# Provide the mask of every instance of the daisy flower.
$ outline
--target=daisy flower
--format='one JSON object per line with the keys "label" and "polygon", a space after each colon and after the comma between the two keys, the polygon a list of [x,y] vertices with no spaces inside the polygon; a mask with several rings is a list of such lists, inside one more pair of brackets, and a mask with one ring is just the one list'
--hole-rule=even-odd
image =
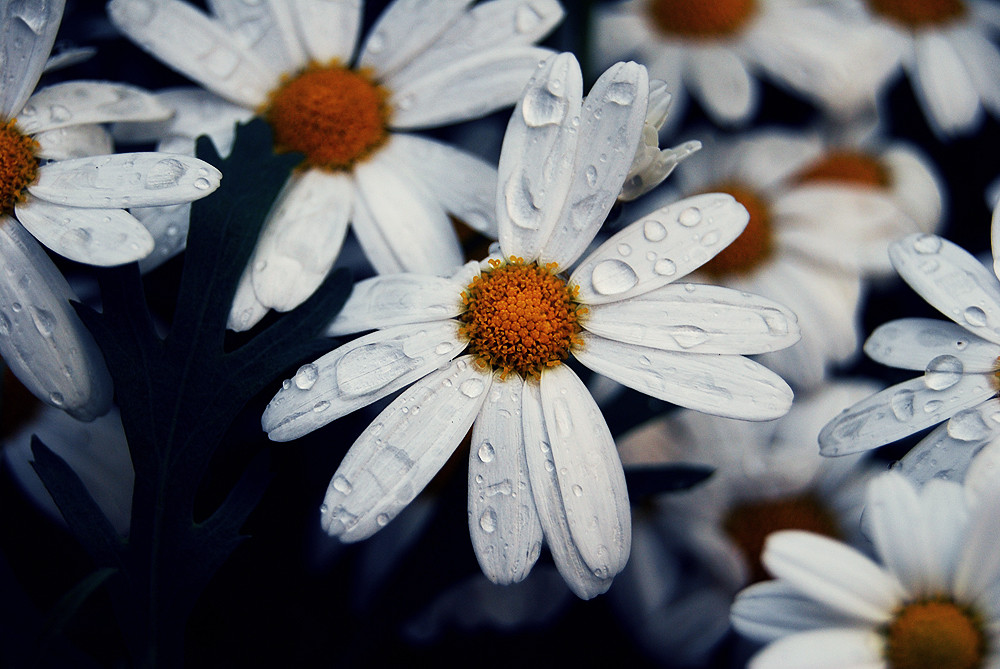
{"label": "daisy flower", "polygon": [[187,156],[159,153],[111,154],[106,132],[97,124],[118,121],[163,119],[171,113],[146,93],[122,84],[87,81],[61,83],[34,91],[46,64],[61,19],[64,2],[5,4],[2,19],[7,28],[0,39],[3,67],[0,76],[0,252],[5,271],[0,273],[0,353],[13,372],[39,399],[86,421],[109,410],[112,383],[99,350],[68,301],[76,299],[64,278],[37,242],[72,260],[93,265],[116,265],[138,260],[154,249],[153,236],[123,208],[190,202],[216,190],[221,174],[211,165]]}
{"label": "daisy flower", "polygon": [[[306,157],[274,205],[238,288],[228,325],[242,331],[255,325],[270,308],[283,312],[297,307],[317,289],[338,257],[349,223],[377,272],[428,271],[444,275],[453,271],[464,259],[448,213],[493,239],[497,235],[489,207],[495,187],[496,171],[484,161],[444,143],[407,132],[469,120],[512,104],[537,66],[552,51],[533,46],[561,20],[563,10],[555,0],[492,0],[468,9],[471,0],[398,1],[391,4],[379,18],[354,59],[363,9],[361,2],[310,0],[253,3],[211,2],[212,17],[179,0],[112,0],[107,8],[112,22],[139,46],[205,87],[174,98],[184,122],[171,126],[171,132],[190,139],[254,112],[270,122],[277,151],[299,151]],[[173,225],[182,233],[184,211]]]}
{"label": "daisy flower", "polygon": [[[858,544],[863,495],[869,479],[879,469],[856,458],[828,459],[816,453],[815,439],[821,427],[846,402],[873,392],[870,383],[832,383],[805,398],[797,397],[788,414],[779,420],[756,423],[716,417],[685,410],[654,420],[624,436],[619,443],[624,464],[642,466],[643,462],[632,462],[627,454],[652,448],[664,451],[671,461],[709,465],[714,471],[710,479],[687,491],[662,495],[637,510],[631,560],[609,594],[636,640],[654,657],[666,662],[700,666],[729,629],[728,610],[738,590],[767,577],[760,560],[765,538],[775,531],[793,529],[808,530]],[[698,566],[697,574],[682,571],[680,565],[664,569],[661,565],[684,560]],[[672,580],[663,575],[678,572]]]}
{"label": "daisy flower", "polygon": [[651,76],[664,80],[683,106],[689,93],[697,99],[715,124],[745,123],[756,111],[760,93],[756,75],[760,72],[839,115],[854,114],[872,105],[878,88],[896,65],[895,54],[879,39],[882,35],[863,20],[846,20],[816,3],[787,0],[728,0],[706,4],[697,0],[631,0],[621,3],[610,3],[597,9],[594,32],[598,63],[607,63],[628,55],[647,65]]}
{"label": "daisy flower", "polygon": [[822,382],[830,365],[846,362],[858,352],[859,338],[856,320],[862,277],[874,273],[888,273],[887,244],[912,232],[935,230],[942,218],[941,184],[928,160],[905,143],[826,144],[819,135],[764,129],[734,140],[707,141],[695,160],[686,161],[672,181],[677,190],[662,189],[640,201],[641,212],[678,196],[704,192],[728,192],[751,213],[747,228],[739,238],[698,272],[701,279],[766,296],[788,306],[798,316],[803,338],[796,346],[760,358],[795,386],[810,388]]}
{"label": "daisy flower", "polygon": [[1000,666],[1000,569],[995,542],[1000,493],[997,489],[970,502],[959,483],[932,481],[919,491],[902,475],[890,471],[870,483],[864,514],[879,563],[834,540],[805,532],[783,532],[771,536],[766,543],[763,561],[776,580],[752,586],[740,594],[732,609],[733,624],[742,634],[771,643],[749,661],[751,669],[869,667],[873,669],[948,668],[991,668]]}
{"label": "daisy flower", "polygon": [[544,534],[560,571],[576,594],[587,599],[606,590],[628,558],[631,526],[624,476],[611,434],[593,398],[565,361],[571,356],[592,369],[660,399],[728,416],[761,420],[782,415],[791,404],[791,390],[776,374],[738,354],[790,346],[799,336],[793,313],[766,299],[717,287],[673,283],[722,249],[746,226],[747,212],[727,194],[706,194],[667,206],[623,229],[584,259],[567,279],[560,271],[573,265],[592,240],[618,196],[641,139],[649,87],[644,67],[622,62],[604,73],[583,103],[580,66],[570,53],[548,59],[529,83],[509,123],[500,156],[496,212],[499,224],[499,256],[470,263],[450,278],[413,274],[378,277],[359,283],[329,331],[338,335],[380,328],[302,367],[269,404],[261,421],[272,440],[290,440],[409,385],[358,438],[331,481],[322,509],[323,528],[345,541],[364,539],[389,522],[428,482],[472,426],[469,466],[469,523],[474,547],[485,574],[496,583],[521,581],[538,556]]}

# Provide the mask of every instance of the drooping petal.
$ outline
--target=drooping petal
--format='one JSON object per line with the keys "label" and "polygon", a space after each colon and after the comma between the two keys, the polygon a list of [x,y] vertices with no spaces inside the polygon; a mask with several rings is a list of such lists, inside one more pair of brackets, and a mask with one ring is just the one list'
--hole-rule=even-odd
{"label": "drooping petal", "polygon": [[290,4],[297,20],[296,24],[305,49],[313,60],[320,62],[336,60],[348,65],[352,60],[360,28],[362,13],[362,0],[290,0]]}
{"label": "drooping petal", "polygon": [[300,70],[309,60],[298,40],[296,21],[287,0],[276,2],[233,2],[229,0],[208,0],[209,7],[228,32],[241,42],[250,53],[277,73],[293,73]]}
{"label": "drooping petal", "polygon": [[0,115],[5,120],[12,118],[19,112],[38,82],[45,66],[56,37],[63,13],[65,0],[53,0],[45,2],[20,2],[5,0],[0,7],[0,62],[3,66],[0,70]]}
{"label": "drooping petal", "polygon": [[570,282],[579,286],[579,302],[586,304],[600,304],[622,300],[648,292],[681,278],[706,262],[728,245],[743,231],[749,219],[746,209],[727,193],[708,193],[687,198],[657,210],[633,223],[613,236],[585,259],[571,275]]}
{"label": "drooping petal", "polygon": [[327,328],[326,335],[331,336],[341,336],[378,328],[385,328],[408,323],[419,323],[447,319],[459,315],[464,309],[461,299],[461,292],[467,287],[450,279],[425,275],[403,273],[377,276],[355,283],[347,302]]}
{"label": "drooping petal", "polygon": [[739,356],[735,356],[662,350],[627,344],[582,332],[583,345],[573,354],[584,364],[595,371],[631,388],[665,401],[719,416],[749,420],[769,420],[783,416],[791,406],[793,392],[781,378],[760,364]]}
{"label": "drooping petal", "polygon": [[421,2],[403,2],[396,0],[378,18],[368,34],[361,51],[359,66],[372,68],[379,79],[384,79],[429,47],[451,24],[458,20],[472,0],[425,0]]}
{"label": "drooping petal", "polygon": [[521,581],[527,576],[539,555],[543,536],[531,490],[527,467],[521,411],[524,383],[520,376],[514,374],[502,380],[495,376],[480,413],[473,427],[468,470],[468,506],[470,535],[476,555],[483,572],[491,582],[505,585]]}
{"label": "drooping petal", "polygon": [[690,56],[689,67],[686,79],[693,93],[703,104],[707,112],[720,124],[732,124],[744,121],[755,111],[759,94],[758,86],[739,57],[730,48],[712,45],[693,48]]}
{"label": "drooping petal", "polygon": [[301,367],[293,378],[285,381],[264,412],[261,425],[273,441],[289,441],[319,428],[335,419],[378,400],[414,382],[457,356],[466,345],[458,340],[458,322],[449,320],[423,325],[409,324],[378,331],[352,341]]}
{"label": "drooping petal", "polygon": [[365,539],[392,520],[423,488],[444,464],[473,424],[490,388],[491,375],[474,364],[471,356],[465,356],[418,381],[390,404],[360,436],[348,452],[331,481],[321,508],[323,529],[347,543]]}
{"label": "drooping petal", "polygon": [[799,633],[773,642],[754,656],[748,666],[752,669],[845,669],[886,669],[884,638],[871,628],[832,628]]}
{"label": "drooping petal", "polygon": [[124,121],[154,121],[168,119],[173,112],[153,95],[133,86],[108,82],[74,81],[52,85],[40,90],[31,96],[17,116],[18,125],[22,132],[33,134],[66,126]]}
{"label": "drooping petal", "polygon": [[844,615],[827,607],[810,597],[799,592],[784,581],[771,580],[752,585],[740,592],[733,603],[731,611],[731,620],[737,631],[756,640],[768,642],[792,634],[809,630],[833,627],[846,627],[857,622],[853,617]]}
{"label": "drooping petal", "polygon": [[89,124],[60,128],[35,134],[34,138],[39,144],[38,157],[47,160],[54,160],[58,161],[89,156],[103,155],[114,153],[114,147],[110,134],[100,125]]}
{"label": "drooping petal", "polygon": [[915,59],[911,74],[914,92],[932,128],[939,134],[947,136],[970,130],[981,120],[982,112],[978,94],[962,61],[948,38],[938,30],[922,31],[915,36]]}
{"label": "drooping petal", "polygon": [[237,332],[249,330],[253,327],[267,314],[269,309],[258,300],[252,285],[252,268],[247,265],[239,280],[227,323],[227,328]]}
{"label": "drooping petal", "polygon": [[883,364],[903,369],[926,370],[933,373],[946,372],[950,374],[961,373],[984,373],[993,371],[1000,353],[1000,348],[994,343],[970,334],[967,330],[949,321],[921,318],[903,318],[878,326],[865,342],[864,351],[872,359]]}
{"label": "drooping petal", "polygon": [[118,208],[152,206],[189,202],[207,196],[219,187],[221,172],[209,163],[185,155],[150,153],[127,153],[81,158],[50,163],[40,166],[37,181],[28,187],[29,193],[39,199],[61,205],[91,208]]}

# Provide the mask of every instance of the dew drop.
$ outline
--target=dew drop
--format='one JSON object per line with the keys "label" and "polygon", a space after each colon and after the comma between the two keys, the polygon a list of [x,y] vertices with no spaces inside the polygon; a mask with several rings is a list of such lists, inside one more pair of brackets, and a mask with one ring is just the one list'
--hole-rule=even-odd
{"label": "dew drop", "polygon": [[572,487],[572,491],[575,496],[580,498],[583,494],[583,490],[581,486],[575,483]]}
{"label": "dew drop", "polygon": [[206,190],[210,188],[211,184],[207,179],[203,178],[197,178],[193,183],[194,187],[200,190]]}
{"label": "dew drop", "polygon": [[45,337],[50,337],[56,327],[56,321],[55,317],[50,311],[35,307],[33,315],[34,324],[38,332]]}
{"label": "dew drop", "polygon": [[464,395],[470,398],[479,397],[485,389],[485,384],[480,378],[471,378],[462,382],[459,387],[460,392]]}
{"label": "dew drop", "polygon": [[544,466],[547,472],[553,472],[555,468],[553,461],[549,460],[546,460]]}
{"label": "dew drop", "polygon": [[369,53],[374,54],[380,53],[385,48],[385,40],[382,34],[380,32],[372,35],[368,40],[366,48]]}
{"label": "dew drop", "polygon": [[627,256],[631,253],[632,249],[630,245],[626,244],[619,244],[617,248],[618,252],[621,256]]}
{"label": "dew drop", "polygon": [[913,417],[914,413],[914,392],[907,390],[900,390],[891,396],[890,401],[890,407],[893,414],[900,421],[907,421]]}
{"label": "dew drop", "polygon": [[585,171],[585,178],[589,186],[594,187],[596,186],[598,179],[598,172],[596,166],[590,164]]}
{"label": "dew drop", "polygon": [[638,277],[630,265],[622,261],[614,259],[607,259],[598,263],[594,268],[591,275],[591,283],[596,292],[603,295],[613,295],[622,293],[634,287],[638,282]]}
{"label": "dew drop", "polygon": [[609,86],[606,99],[611,102],[620,105],[629,105],[635,100],[636,88],[634,84],[627,82],[614,82]]}
{"label": "dew drop", "polygon": [[692,227],[700,223],[702,219],[702,212],[696,207],[689,207],[680,212],[678,218],[678,222],[685,227]]}
{"label": "dew drop", "polygon": [[643,228],[643,235],[648,241],[655,242],[663,241],[667,234],[667,230],[660,222],[653,220],[649,220],[644,223]]}
{"label": "dew drop", "polygon": [[675,274],[677,270],[674,262],[669,259],[663,258],[654,263],[653,269],[656,274],[663,276],[671,276]]}
{"label": "dew drop", "polygon": [[287,379],[284,379],[282,383],[282,387],[285,391],[291,387],[291,381]]}
{"label": "dew drop", "polygon": [[990,435],[990,430],[984,422],[979,412],[974,409],[969,409],[956,414],[948,421],[946,430],[949,436],[955,439],[963,441],[971,441],[985,439]]}
{"label": "dew drop", "polygon": [[986,325],[987,321],[987,316],[983,309],[977,306],[970,306],[964,310],[963,316],[967,324],[976,327],[981,327]]}
{"label": "dew drop", "polygon": [[925,371],[924,382],[929,389],[936,390],[943,390],[956,384],[961,378],[964,370],[962,362],[956,357],[951,355],[939,355],[931,360],[928,364]]}
{"label": "dew drop", "polygon": [[449,342],[442,342],[436,346],[434,350],[437,355],[444,355],[450,352],[453,348],[453,344]]}
{"label": "dew drop", "polygon": [[312,410],[316,413],[321,413],[325,411],[330,407],[330,402],[323,400],[321,400],[314,405]]}
{"label": "dew drop", "polygon": [[333,479],[332,485],[335,490],[345,495],[349,494],[354,490],[352,485],[344,475],[336,474]]}
{"label": "dew drop", "polygon": [[12,311],[15,313],[19,313],[23,309],[22,305],[18,302],[14,302],[11,306]]}
{"label": "dew drop", "polygon": [[719,241],[719,234],[715,230],[704,235],[701,241],[702,246],[709,247],[716,245]]}
{"label": "dew drop", "polygon": [[377,515],[375,520],[378,526],[383,527],[389,523],[390,517],[385,513],[381,513]]}
{"label": "dew drop", "polygon": [[57,392],[53,392],[49,394],[49,399],[52,405],[56,407],[62,407],[64,404],[64,399],[63,395]]}
{"label": "dew drop", "polygon": [[319,371],[315,364],[310,363],[300,367],[294,378],[294,382],[297,388],[304,390],[309,390],[315,383],[318,377]]}
{"label": "dew drop", "polygon": [[939,262],[932,259],[928,259],[921,263],[919,267],[920,271],[926,274],[934,273],[940,266]]}
{"label": "dew drop", "polygon": [[678,327],[671,331],[671,335],[680,347],[685,349],[692,348],[701,344],[708,340],[708,335],[702,328],[692,325],[685,325]]}
{"label": "dew drop", "polygon": [[568,111],[568,104],[565,98],[553,94],[545,87],[533,87],[526,92],[522,100],[521,115],[528,127],[537,127],[558,124],[562,121]]}
{"label": "dew drop", "polygon": [[941,249],[942,243],[940,238],[934,235],[925,234],[920,236],[913,241],[913,248],[917,253],[924,254],[931,254],[936,253]]}
{"label": "dew drop", "polygon": [[497,524],[497,519],[495,510],[491,507],[488,507],[481,516],[479,523],[482,530],[488,533],[492,533],[496,530]]}
{"label": "dew drop", "polygon": [[942,408],[943,402],[939,400],[930,400],[924,404],[923,408],[924,412],[929,414],[934,413],[938,411]]}
{"label": "dew drop", "polygon": [[495,457],[495,449],[489,441],[484,441],[478,450],[479,459],[484,463],[489,463],[493,461]]}

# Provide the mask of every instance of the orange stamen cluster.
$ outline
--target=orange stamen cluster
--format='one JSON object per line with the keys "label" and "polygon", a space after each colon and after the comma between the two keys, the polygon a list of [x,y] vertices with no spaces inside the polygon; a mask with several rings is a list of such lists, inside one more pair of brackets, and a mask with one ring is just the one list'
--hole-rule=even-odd
{"label": "orange stamen cluster", "polygon": [[346,170],[369,156],[388,139],[387,126],[389,118],[388,91],[376,84],[367,71],[356,71],[336,65],[321,66],[314,63],[301,73],[285,81],[271,93],[269,103],[261,112],[273,129],[275,146],[278,151],[296,151],[304,154],[308,165],[332,171]]}
{"label": "orange stamen cluster", "polygon": [[872,11],[913,29],[942,24],[965,16],[966,8],[964,0],[867,0]]}
{"label": "orange stamen cluster", "polygon": [[731,36],[744,27],[757,8],[757,0],[714,0],[708,3],[701,0],[652,0],[648,6],[648,12],[655,28],[665,35],[695,38],[715,38]]}
{"label": "orange stamen cluster", "polygon": [[468,339],[470,352],[476,355],[480,362],[505,375],[515,372],[524,377],[537,377],[545,368],[557,365],[568,357],[572,346],[579,345],[580,319],[586,310],[575,302],[578,286],[571,287],[555,273],[555,263],[542,266],[512,256],[508,262],[490,260],[491,269],[474,278],[462,295],[466,310],[460,318],[462,335]]}
{"label": "orange stamen cluster", "polygon": [[886,637],[886,660],[890,669],[975,669],[983,665],[986,652],[986,642],[980,618],[967,608],[959,605],[948,599],[929,599],[906,604],[898,611],[885,631]]}
{"label": "orange stamen cluster", "polygon": [[809,165],[798,174],[797,179],[800,183],[813,182],[836,182],[886,188],[891,182],[889,171],[883,163],[873,156],[855,151],[844,150],[829,152],[821,158]]}
{"label": "orange stamen cluster", "polygon": [[743,503],[730,510],[723,524],[725,531],[742,552],[750,567],[752,582],[765,581],[769,576],[761,561],[764,543],[768,535],[779,530],[803,530],[834,538],[840,538],[841,534],[835,519],[828,509],[813,494]]}
{"label": "orange stamen cluster", "polygon": [[731,195],[746,208],[749,214],[749,222],[740,236],[702,267],[701,271],[716,279],[748,273],[769,259],[774,251],[774,240],[770,212],[766,201],[752,189],[739,183],[722,183],[708,190],[712,192],[723,192]]}
{"label": "orange stamen cluster", "polygon": [[38,175],[39,159],[37,155],[39,148],[38,142],[23,133],[17,128],[14,119],[0,125],[0,213],[8,215],[13,213],[15,204],[25,199],[27,187],[35,181]]}

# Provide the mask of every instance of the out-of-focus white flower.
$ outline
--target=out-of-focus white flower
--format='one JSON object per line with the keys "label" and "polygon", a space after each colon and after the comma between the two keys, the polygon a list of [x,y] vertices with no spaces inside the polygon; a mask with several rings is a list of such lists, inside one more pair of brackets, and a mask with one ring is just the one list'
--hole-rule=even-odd
{"label": "out-of-focus white flower", "polygon": [[873,105],[877,90],[898,64],[898,50],[883,40],[883,32],[873,28],[867,20],[849,19],[829,11],[822,3],[797,0],[727,0],[707,3],[696,0],[633,0],[599,6],[595,28],[596,57],[600,66],[623,57],[633,57],[649,67],[651,76],[665,81],[682,110],[688,93],[695,96],[715,123],[729,124],[745,122],[755,113],[760,93],[756,75],[763,71],[780,85],[785,86],[839,115],[855,114]]}
{"label": "out-of-focus white flower", "polygon": [[34,91],[47,62],[62,15],[63,0],[42,3],[4,3],[0,20],[6,27],[0,40],[0,249],[0,354],[17,377],[40,399],[85,421],[107,412],[111,401],[111,381],[99,350],[68,302],[75,298],[64,278],[35,240],[67,258],[92,265],[111,266],[138,260],[153,251],[154,237],[124,208],[190,202],[216,190],[221,174],[211,165],[187,156],[161,153],[108,154],[111,148],[101,123],[163,119],[171,114],[150,95],[127,85],[92,81],[66,82]]}
{"label": "out-of-focus white flower", "polygon": [[[823,424],[845,403],[873,392],[872,383],[832,383],[810,395],[798,397],[786,417],[774,421],[754,423],[710,416],[685,410],[650,422],[619,440],[624,464],[633,464],[628,455],[649,450],[642,442],[659,442],[673,461],[708,465],[715,470],[710,479],[690,490],[658,496],[637,510],[631,561],[609,593],[628,630],[651,656],[668,663],[701,666],[729,628],[728,611],[738,589],[767,577],[759,560],[765,538],[773,532],[790,529],[811,530],[858,544],[863,494],[869,480],[879,468],[856,458],[833,460],[819,456],[815,438]],[[695,565],[697,573],[682,574],[681,562]]]}
{"label": "out-of-focus white flower", "polygon": [[740,593],[732,609],[733,624],[742,634],[771,643],[749,661],[751,669],[803,667],[870,667],[874,669],[898,669],[904,667],[996,667],[1000,662],[1000,567],[995,544],[997,519],[1000,514],[1000,488],[969,502],[960,484],[934,480],[918,492],[904,476],[891,471],[871,481],[863,514],[879,560],[878,564],[854,549],[826,537],[798,531],[777,533],[768,539],[762,560],[777,580],[756,584]]}
{"label": "out-of-focus white flower", "polygon": [[[555,0],[492,0],[468,9],[469,0],[395,1],[384,11],[355,55],[364,3],[317,0],[250,3],[211,1],[212,17],[179,0],[113,0],[108,7],[112,22],[141,47],[205,87],[170,93],[179,115],[169,127],[134,128],[133,138],[162,138],[191,144],[196,135],[215,132],[217,145],[226,150],[235,121],[257,113],[271,123],[277,150],[303,152],[305,159],[273,206],[237,291],[228,326],[239,331],[252,328],[269,309],[287,311],[304,302],[324,280],[338,255],[349,224],[378,273],[410,271],[450,274],[463,259],[448,213],[493,239],[497,232],[491,209],[497,174],[486,162],[442,142],[408,132],[472,119],[512,104],[549,50],[533,46],[560,21],[564,11]],[[156,224],[174,230],[175,245],[164,248],[163,258],[183,247],[188,212],[179,209]]]}
{"label": "out-of-focus white flower", "polygon": [[530,82],[510,119],[501,155],[496,200],[501,258],[469,263],[451,278],[417,274],[378,277],[359,283],[328,332],[341,335],[377,329],[302,367],[269,404],[261,422],[272,439],[285,442],[408,386],[356,441],[331,481],[321,512],[323,527],[346,542],[364,539],[386,524],[427,484],[472,426],[469,478],[469,529],[483,572],[496,583],[523,580],[538,556],[544,534],[558,568],[576,594],[587,599],[605,591],[628,558],[631,522],[623,473],[609,428],[585,386],[564,361],[571,355],[588,367],[652,396],[705,411],[757,421],[781,416],[791,404],[791,390],[777,375],[740,355],[788,346],[799,338],[794,315],[772,301],[714,286],[673,283],[723,249],[746,225],[747,212],[727,194],[704,194],[667,206],[628,226],[584,259],[568,278],[558,272],[575,264],[603,223],[631,166],[645,121],[649,88],[645,67],[623,62],[606,71],[583,102],[581,71],[572,54],[552,56]]}

